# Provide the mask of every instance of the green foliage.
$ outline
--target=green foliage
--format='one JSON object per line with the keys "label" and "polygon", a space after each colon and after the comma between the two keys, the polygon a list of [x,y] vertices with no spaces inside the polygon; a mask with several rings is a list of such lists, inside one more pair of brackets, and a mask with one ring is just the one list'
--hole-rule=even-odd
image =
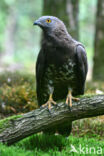
{"label": "green foliage", "polygon": [[89,81],[91,82],[87,82],[86,87],[86,94],[97,94],[97,90],[101,91],[103,94],[104,90],[104,82],[98,81],[93,81],[95,82]]}
{"label": "green foliage", "polygon": [[[0,53],[4,53],[5,51],[5,44],[6,36],[5,34],[8,28],[8,21],[10,21],[9,17],[11,9],[10,11],[10,8],[13,8],[16,18],[15,33],[13,34],[14,38],[13,43],[14,41],[14,47],[15,51],[13,55],[14,57],[14,61],[17,62],[21,63],[25,65],[26,65],[27,62],[32,62],[36,61],[36,58],[40,48],[40,42],[41,34],[40,29],[36,27],[34,29],[33,24],[34,20],[35,20],[42,15],[43,5],[43,1],[41,0],[29,0],[31,1],[25,0],[17,0],[19,1],[13,0],[3,0],[5,1],[0,1]],[[93,51],[93,50],[94,30],[96,10],[96,1],[98,0],[88,0],[86,1],[80,0],[80,4],[79,21],[80,27],[79,25],[80,35],[80,40],[87,48],[88,58],[91,64],[92,63]],[[10,63],[11,63],[9,60],[7,61]],[[13,19],[12,17],[11,21]],[[12,23],[11,26],[12,28]]]}
{"label": "green foliage", "polygon": [[[78,148],[80,144],[84,147],[88,146],[89,147],[102,147],[104,154],[104,140],[103,142],[104,135],[104,131],[103,133],[104,127],[104,118],[102,115],[101,117],[86,119],[75,121],[73,123],[73,127],[72,134],[67,139],[60,135],[56,136],[52,135],[52,136],[40,134],[31,136],[31,137],[26,138],[12,146],[8,147],[4,145],[0,144],[0,154],[3,156],[34,156],[51,156],[49,155],[56,156],[65,156],[74,155],[76,156],[78,154],[70,154],[71,144]],[[10,113],[14,114],[16,113],[20,114],[31,110],[37,108],[36,96],[35,87],[35,79],[34,75],[29,74],[17,73],[11,73],[7,72],[0,75],[0,103],[5,103],[5,108],[0,109],[1,113],[5,114]],[[86,93],[89,93],[87,94],[94,93],[95,95],[97,89],[104,91],[104,83],[99,82],[89,82],[88,84],[87,82]],[[21,117],[21,115],[17,116],[14,116],[0,121],[0,127],[5,129],[10,124],[5,124],[10,121],[19,117]]]}
{"label": "green foliage", "polygon": [[[26,61],[32,62],[36,61],[36,57],[39,50],[40,34],[40,30],[36,28],[37,29],[34,29],[33,24],[34,20],[41,16],[42,12],[42,0],[29,0],[31,1],[25,0],[17,0],[19,1],[13,0],[2,0],[4,1],[0,1],[0,53],[4,53],[5,55],[5,47],[7,46],[5,42],[7,40],[11,40],[11,34],[9,37],[7,31],[11,32],[8,29],[15,27],[15,31],[13,35],[12,43],[14,44],[14,51],[15,51],[12,57],[15,59],[13,61],[21,63],[26,64]],[[10,28],[9,26],[8,28],[8,23],[10,23],[11,22]],[[14,25],[11,23],[17,23]],[[8,60],[8,61],[10,64],[12,63]],[[17,20],[14,22],[13,21],[13,20]],[[13,12],[13,14],[12,14],[11,12]],[[14,17],[15,14],[15,19]],[[11,16],[13,15],[13,17]],[[9,57],[8,58],[9,60]]]}
{"label": "green foliage", "polygon": [[74,136],[81,137],[88,136],[86,137],[93,138],[91,137],[96,138],[102,140],[104,137],[104,130],[103,132],[104,128],[104,123],[103,125],[104,120],[104,116],[100,116],[102,117],[96,117],[78,120],[73,122],[73,127],[72,132]]}
{"label": "green foliage", "polygon": [[3,156],[34,156],[34,154],[30,151],[25,151],[24,149],[12,146],[8,147],[5,145],[0,144],[0,155]]}
{"label": "green foliage", "polygon": [[9,114],[13,113],[18,113],[22,112],[22,113],[30,111],[37,108],[36,94],[35,89],[35,77],[34,75],[17,73],[5,73],[0,75],[0,98],[1,96],[0,101],[1,105],[0,106],[0,112],[6,115],[6,114],[10,115]]}
{"label": "green foliage", "polygon": [[[20,113],[24,113],[32,110],[37,108],[36,91],[36,87],[35,76],[31,74],[26,74],[17,72],[11,73],[12,72],[8,72],[4,73],[1,73],[0,76],[0,104],[1,102],[0,109],[0,113],[4,114],[4,115],[16,114]],[[102,82],[88,82],[86,86],[86,93],[85,95],[89,96],[88,97],[93,95],[96,94],[96,90],[104,91],[104,83]]]}
{"label": "green foliage", "polygon": [[97,0],[91,0],[93,1],[88,0],[86,1],[80,0],[80,17],[79,15],[80,21],[80,38],[83,43],[88,47],[91,48],[93,46],[94,32],[94,28],[96,13],[96,6]]}
{"label": "green foliage", "polygon": [[[71,155],[78,156],[80,155],[75,153],[70,153],[71,148],[71,144],[72,145],[78,150],[80,143],[81,145],[81,146],[86,148],[86,146],[89,147],[95,147],[93,148],[97,149],[97,147],[101,147],[104,154],[104,142],[96,139],[90,138],[89,140],[87,137],[79,138],[75,137],[71,135],[70,137],[66,138],[65,138],[61,136],[54,136],[44,135],[38,134],[40,135],[34,135],[23,140],[16,144],[9,147],[8,147],[4,145],[0,144],[0,151],[2,156],[28,156],[26,155],[33,156],[67,156]],[[81,154],[81,156],[83,156],[86,154]],[[95,156],[98,154],[94,154]]]}
{"label": "green foliage", "polygon": [[96,10],[96,6],[97,0],[91,0],[83,1],[85,0],[80,0],[79,18],[79,24],[80,36],[80,40],[85,46],[87,52],[89,64],[89,66],[92,66],[93,58],[93,50],[94,52],[93,47],[94,42],[95,26]]}

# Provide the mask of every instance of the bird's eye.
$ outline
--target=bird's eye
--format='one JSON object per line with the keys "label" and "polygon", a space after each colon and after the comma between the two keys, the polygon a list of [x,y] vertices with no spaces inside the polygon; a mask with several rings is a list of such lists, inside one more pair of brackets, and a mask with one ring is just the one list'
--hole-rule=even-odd
{"label": "bird's eye", "polygon": [[47,23],[51,23],[51,19],[47,19],[46,22]]}

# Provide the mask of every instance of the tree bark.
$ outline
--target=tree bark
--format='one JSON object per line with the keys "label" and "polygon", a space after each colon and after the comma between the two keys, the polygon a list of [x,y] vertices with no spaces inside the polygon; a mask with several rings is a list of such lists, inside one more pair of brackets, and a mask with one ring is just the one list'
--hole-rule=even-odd
{"label": "tree bark", "polygon": [[96,24],[96,31],[95,35],[94,50],[95,48],[94,52],[95,50],[94,58],[94,62],[93,75],[93,79],[96,80],[103,80],[104,82],[104,0],[98,0],[97,9]]}
{"label": "tree bark", "polygon": [[79,32],[78,16],[79,8],[79,0],[44,0],[43,15],[49,15],[56,16],[62,20],[65,24],[68,30],[68,31],[72,36],[74,38],[78,40],[79,35],[78,31]]}
{"label": "tree bark", "polygon": [[26,137],[36,133],[40,132],[49,128],[58,127],[58,125],[62,124],[63,125],[66,121],[68,122],[84,118],[97,116],[99,115],[103,115],[104,113],[104,95],[94,95],[96,96],[84,97],[80,98],[80,101],[78,102],[73,102],[73,105],[71,109],[63,102],[59,102],[58,101],[57,106],[52,106],[50,113],[47,107],[43,108],[42,107],[31,112],[30,112],[18,117],[18,116],[11,119],[7,119],[9,118],[0,121],[0,142],[9,144],[9,145],[14,143]]}

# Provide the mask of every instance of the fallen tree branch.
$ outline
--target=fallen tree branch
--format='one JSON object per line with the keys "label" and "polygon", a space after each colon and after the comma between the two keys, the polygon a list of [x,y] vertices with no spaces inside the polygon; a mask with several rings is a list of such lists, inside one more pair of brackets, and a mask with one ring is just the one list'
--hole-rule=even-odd
{"label": "fallen tree branch", "polygon": [[43,108],[40,108],[33,111],[20,116],[17,116],[5,119],[0,121],[0,142],[9,144],[9,145],[14,143],[26,137],[36,133],[48,129],[46,128],[50,128],[62,123],[62,124],[66,121],[68,122],[84,118],[97,116],[99,115],[103,115],[104,113],[104,95],[96,95],[92,96],[88,96],[90,97],[85,96],[81,98],[79,102],[73,102],[73,105],[70,111],[69,107],[63,102],[58,102],[57,106],[52,106],[51,112],[50,113],[47,107]]}

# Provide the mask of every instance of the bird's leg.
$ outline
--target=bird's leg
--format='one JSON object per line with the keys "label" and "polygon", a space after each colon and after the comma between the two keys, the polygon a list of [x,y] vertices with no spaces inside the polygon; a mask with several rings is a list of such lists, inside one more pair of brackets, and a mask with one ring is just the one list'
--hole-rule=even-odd
{"label": "bird's leg", "polygon": [[53,94],[50,94],[49,99],[46,103],[42,105],[43,107],[48,106],[49,111],[51,108],[51,104],[55,104],[54,105],[57,103],[53,100],[52,95]]}
{"label": "bird's leg", "polygon": [[76,98],[72,96],[71,90],[69,90],[68,93],[66,100],[66,104],[71,107],[72,107],[72,100],[79,101],[79,98]]}

